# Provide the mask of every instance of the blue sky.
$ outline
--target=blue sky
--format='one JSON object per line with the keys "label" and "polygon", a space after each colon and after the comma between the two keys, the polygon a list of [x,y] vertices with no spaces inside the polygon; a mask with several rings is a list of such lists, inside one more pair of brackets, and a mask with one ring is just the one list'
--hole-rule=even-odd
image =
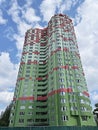
{"label": "blue sky", "polygon": [[41,28],[45,27],[52,16],[57,13],[63,13],[68,15],[73,21],[80,53],[83,66],[86,78],[92,104],[93,107],[95,105],[94,104],[98,102],[98,38],[97,40],[98,34],[98,0],[9,0],[0,0],[0,113],[2,110],[3,112],[6,107],[11,101],[12,100],[15,87],[16,80],[21,56],[22,48],[23,46],[25,33],[27,29],[38,27]]}

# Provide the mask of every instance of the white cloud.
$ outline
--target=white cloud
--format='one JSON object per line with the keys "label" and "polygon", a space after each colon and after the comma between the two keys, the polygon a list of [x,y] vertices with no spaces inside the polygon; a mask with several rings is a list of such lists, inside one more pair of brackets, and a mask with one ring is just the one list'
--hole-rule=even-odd
{"label": "white cloud", "polygon": [[34,23],[40,21],[40,17],[36,16],[35,14],[35,10],[33,8],[29,8],[25,11],[23,11],[23,18],[25,18],[27,22],[31,23],[31,25],[34,21]]}
{"label": "white cloud", "polygon": [[3,14],[1,10],[0,11],[0,24],[3,25],[1,24],[6,24],[7,20],[3,18]]}
{"label": "white cloud", "polygon": [[31,7],[34,1],[30,0],[26,0],[26,4],[23,6],[26,8],[30,7],[30,5]]}
{"label": "white cloud", "polygon": [[19,33],[14,33],[12,36],[13,38],[16,42],[16,46],[18,50],[19,54],[16,55],[20,55],[21,50],[22,50],[24,39],[23,39],[25,32],[27,28],[26,25],[28,24],[24,23],[24,22],[19,15],[20,15],[21,11],[21,7],[18,5],[17,0],[12,0],[11,3],[12,1],[11,7],[8,11],[8,14],[11,15],[13,22],[16,23],[17,28],[18,32]]}
{"label": "white cloud", "polygon": [[[13,92],[3,91],[5,92],[0,92],[0,104],[6,105],[10,105],[9,104],[13,98]],[[5,97],[6,97],[6,98],[5,99]]]}
{"label": "white cloud", "polygon": [[15,87],[16,80],[18,69],[18,65],[16,64],[11,63],[9,55],[9,53],[3,52],[2,52],[0,56],[0,69],[1,67],[0,72],[0,91],[3,91],[7,90],[10,86]]}
{"label": "white cloud", "polygon": [[18,49],[18,51],[21,51],[23,47],[24,36],[19,36],[18,34],[14,34],[13,38],[14,37],[15,40],[16,38],[16,45]]}
{"label": "white cloud", "polygon": [[91,98],[91,103],[92,101],[93,110],[95,108],[95,104],[98,103],[98,91],[92,91],[90,94]]}
{"label": "white cloud", "polygon": [[18,54],[19,56],[22,50],[25,38],[25,33],[28,29],[32,28],[30,27],[32,26],[22,21],[21,20],[17,26],[18,32],[18,33],[13,34],[13,38],[14,38],[16,42],[16,46],[18,50],[19,53]]}
{"label": "white cloud", "polygon": [[10,59],[9,55],[10,54],[6,52],[2,52],[0,55],[0,69],[1,67],[0,72],[0,112],[5,109],[7,105],[9,105],[11,101],[13,96],[13,92],[16,82],[17,75],[18,71],[18,66],[20,65],[16,64],[13,64]]}
{"label": "white cloud", "polygon": [[[24,24],[29,24],[25,22],[27,22],[31,23],[28,25],[32,25],[33,21],[34,22],[40,21],[40,17],[36,16],[35,11],[31,6],[32,1],[31,3],[31,1],[27,2],[26,3],[23,7],[20,7],[17,2],[17,0],[12,0],[11,8],[8,10],[8,14],[12,16],[12,20],[18,25],[23,23],[20,22],[24,22],[26,23]],[[24,21],[25,20],[27,21]]]}
{"label": "white cloud", "polygon": [[60,11],[62,14],[65,10],[66,11],[70,10],[72,6],[76,6],[74,5],[79,1],[77,0],[63,0],[61,5],[60,6]]}
{"label": "white cloud", "polygon": [[10,41],[13,41],[13,37],[12,36],[14,32],[14,29],[11,27],[7,27],[4,32],[4,36],[8,38]]}
{"label": "white cloud", "polygon": [[5,110],[8,105],[9,107],[9,105],[11,102],[13,98],[14,93],[12,92],[5,91],[3,92],[4,91],[0,92],[0,113],[3,112],[5,111],[3,110]]}
{"label": "white cloud", "polygon": [[78,1],[79,0],[56,0],[58,1],[50,0],[43,0],[40,6],[40,10],[42,14],[43,18],[44,21],[48,22],[53,15],[57,12],[58,13],[64,13],[66,11],[70,10],[72,6],[75,6]]}
{"label": "white cloud", "polygon": [[95,103],[98,103],[98,93],[97,92],[93,92],[92,98]]}
{"label": "white cloud", "polygon": [[4,0],[0,0],[0,4],[1,4],[6,1]]}
{"label": "white cloud", "polygon": [[[40,6],[40,10],[43,16],[43,20],[48,22],[53,15],[55,14],[56,8],[57,7],[59,7],[61,3],[62,0],[56,0],[58,1],[50,0],[43,0],[43,1]],[[47,10],[47,11],[46,12],[46,10]]]}
{"label": "white cloud", "polygon": [[[97,40],[98,32],[98,19],[97,15],[98,9],[98,0],[85,0],[85,1],[78,9],[78,17],[81,17],[81,22],[75,27],[76,33],[77,38],[79,46],[81,56],[83,65],[85,72],[87,80],[89,90],[91,91],[96,90],[98,89],[98,78],[97,80],[98,74],[98,50],[97,52],[98,44],[98,38]],[[76,15],[76,19],[77,21],[77,17]]]}
{"label": "white cloud", "polygon": [[9,10],[8,9],[8,14],[11,15],[13,22],[17,23],[18,25],[21,20],[19,16],[21,12],[21,7],[18,5],[17,0],[11,0],[11,6]]}
{"label": "white cloud", "polygon": [[27,2],[26,3],[24,6],[20,7],[17,2],[17,0],[12,0],[11,3],[12,3],[10,9],[9,8],[8,13],[12,18],[13,22],[16,24],[18,32],[13,34],[13,37],[16,42],[16,46],[18,50],[19,54],[18,54],[20,57],[20,53],[22,50],[24,41],[25,33],[25,32],[33,26],[34,27],[37,25],[41,26],[38,24],[38,21],[40,21],[40,17],[36,16],[35,11],[31,6],[32,5],[32,1],[31,0]]}

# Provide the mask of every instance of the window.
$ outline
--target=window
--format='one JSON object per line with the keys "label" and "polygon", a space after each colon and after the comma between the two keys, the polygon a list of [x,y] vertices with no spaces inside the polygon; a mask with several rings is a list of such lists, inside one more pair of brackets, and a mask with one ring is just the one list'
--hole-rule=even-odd
{"label": "window", "polygon": [[32,56],[28,56],[28,58],[32,58]]}
{"label": "window", "polygon": [[30,47],[30,49],[33,49],[33,47]]}
{"label": "window", "polygon": [[32,53],[32,49],[34,48],[30,49],[29,48],[29,53],[31,51]]}
{"label": "window", "polygon": [[28,115],[33,115],[33,112],[28,112]]}
{"label": "window", "polygon": [[62,61],[62,59],[60,58],[58,58],[58,61]]}
{"label": "window", "polygon": [[20,112],[19,115],[24,115],[26,113],[24,112]]}
{"label": "window", "polygon": [[65,103],[66,101],[63,97],[61,100],[61,103]]}
{"label": "window", "polygon": [[51,80],[53,80],[53,76],[52,75]]}
{"label": "window", "polygon": [[[29,103],[33,103],[33,100],[29,100]],[[33,95],[33,94],[32,93],[32,95]]]}
{"label": "window", "polygon": [[35,49],[38,49],[38,47],[35,47]]}
{"label": "window", "polygon": [[27,119],[27,122],[32,122],[34,120],[30,119]]}
{"label": "window", "polygon": [[28,65],[26,69],[30,69],[30,65],[29,67]]}
{"label": "window", "polygon": [[33,82],[31,86],[34,87],[35,86]]}
{"label": "window", "polygon": [[58,63],[59,66],[62,66],[64,64],[62,63]]}
{"label": "window", "polygon": [[33,57],[36,59],[39,57],[35,56]]}
{"label": "window", "polygon": [[75,106],[71,106],[71,110],[73,111],[77,110],[77,107]]}
{"label": "window", "polygon": [[81,107],[81,111],[86,111],[86,108],[85,107]]}
{"label": "window", "polygon": [[64,115],[62,115],[62,119],[63,121],[67,121],[68,120],[68,116]]}
{"label": "window", "polygon": [[59,71],[62,71],[62,68],[59,68]]}
{"label": "window", "polygon": [[27,75],[26,73],[25,77],[29,77],[28,73]]}
{"label": "window", "polygon": [[11,116],[14,116],[14,113],[11,113]]}
{"label": "window", "polygon": [[31,60],[28,60],[28,62],[31,62]]}
{"label": "window", "polygon": [[59,76],[64,76],[64,73],[59,73]]}
{"label": "window", "polygon": [[36,90],[32,88],[31,91],[32,92]]}
{"label": "window", "polygon": [[58,49],[59,47],[61,50],[61,46],[59,46],[60,44],[58,45]]}
{"label": "window", "polygon": [[65,85],[63,84],[59,86],[61,87],[59,88],[65,88]]}
{"label": "window", "polygon": [[20,106],[20,109],[25,109],[25,106]]}
{"label": "window", "polygon": [[75,96],[73,96],[70,98],[70,102],[76,102],[76,100]]}
{"label": "window", "polygon": [[52,116],[51,119],[53,122],[55,120],[54,116]]}
{"label": "window", "polygon": [[24,119],[19,119],[19,123],[24,123]]}
{"label": "window", "polygon": [[90,102],[86,101],[86,104],[90,105]]}
{"label": "window", "polygon": [[13,120],[10,120],[10,124],[13,123]]}
{"label": "window", "polygon": [[79,94],[80,96],[84,96],[83,93],[80,92]]}
{"label": "window", "polygon": [[66,111],[67,110],[66,106],[62,106],[61,109],[61,111]]}
{"label": "window", "polygon": [[27,102],[25,100],[21,100],[21,103],[24,104]]}
{"label": "window", "polygon": [[29,55],[32,55],[32,53],[29,53]]}
{"label": "window", "polygon": [[13,106],[12,109],[13,111],[15,108],[15,106]]}
{"label": "window", "polygon": [[82,90],[82,86],[78,86],[76,87],[80,90]]}
{"label": "window", "polygon": [[30,73],[30,70],[26,70],[26,73]]}
{"label": "window", "polygon": [[82,103],[86,103],[85,102],[82,98],[80,102]]}
{"label": "window", "polygon": [[64,82],[64,79],[59,79],[60,82]]}
{"label": "window", "polygon": [[33,106],[30,106],[27,108],[32,109],[33,109]]}
{"label": "window", "polygon": [[65,92],[60,92],[60,95],[65,95]]}
{"label": "window", "polygon": [[58,48],[60,44],[61,46],[61,43],[60,42],[56,43],[58,44]]}
{"label": "window", "polygon": [[79,83],[80,81],[78,78],[77,82]]}
{"label": "window", "polygon": [[87,121],[87,116],[81,116],[82,120],[83,121]]}

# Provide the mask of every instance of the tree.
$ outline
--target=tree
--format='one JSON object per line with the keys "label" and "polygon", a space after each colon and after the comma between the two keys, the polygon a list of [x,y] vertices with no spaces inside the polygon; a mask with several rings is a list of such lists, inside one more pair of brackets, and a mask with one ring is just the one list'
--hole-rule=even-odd
{"label": "tree", "polygon": [[7,107],[4,112],[0,115],[0,126],[8,126],[9,124],[10,110],[11,112],[12,103],[8,106]]}
{"label": "tree", "polygon": [[93,112],[94,116],[95,116],[95,120],[97,124],[98,127],[98,103],[96,103],[95,106],[96,107]]}
{"label": "tree", "polygon": [[0,116],[0,120],[2,117],[4,112],[2,111]]}

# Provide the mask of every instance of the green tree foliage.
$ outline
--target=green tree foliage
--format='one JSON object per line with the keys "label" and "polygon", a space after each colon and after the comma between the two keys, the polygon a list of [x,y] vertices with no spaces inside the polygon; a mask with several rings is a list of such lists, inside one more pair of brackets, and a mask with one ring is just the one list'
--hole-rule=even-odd
{"label": "green tree foliage", "polygon": [[11,104],[8,106],[7,107],[4,112],[0,115],[0,126],[8,126],[9,124],[9,118],[12,104]]}
{"label": "green tree foliage", "polygon": [[96,107],[93,112],[94,116],[95,116],[95,120],[97,124],[98,127],[98,103],[96,103],[95,106]]}

